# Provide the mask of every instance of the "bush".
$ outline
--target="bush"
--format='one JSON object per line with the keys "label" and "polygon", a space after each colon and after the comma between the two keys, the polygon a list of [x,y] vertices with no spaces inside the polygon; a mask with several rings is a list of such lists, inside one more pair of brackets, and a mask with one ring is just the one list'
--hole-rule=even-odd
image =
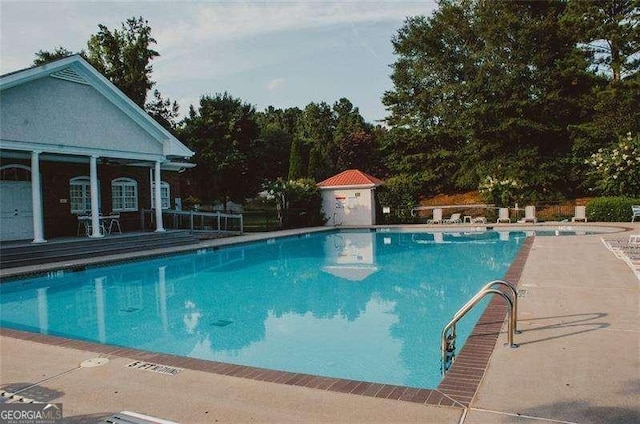
{"label": "bush", "polygon": [[376,197],[380,207],[391,207],[391,216],[384,215],[384,224],[405,222],[411,219],[410,210],[417,205],[421,186],[419,179],[412,175],[405,174],[402,174],[385,179],[385,184],[376,190]]}
{"label": "bush", "polygon": [[585,162],[592,167],[590,174],[594,188],[604,195],[625,195],[640,196],[640,134],[633,137],[629,132],[626,137],[620,139],[616,145],[608,149],[600,149]]}
{"label": "bush", "polygon": [[627,222],[631,220],[632,216],[631,205],[640,205],[640,198],[620,197],[601,197],[599,198],[595,198],[586,204],[586,212],[588,221],[599,222]]}
{"label": "bush", "polygon": [[276,206],[280,228],[295,228],[311,226],[321,226],[327,221],[321,211],[322,203],[322,198],[320,192],[315,183],[312,179],[301,179],[285,181],[282,178],[272,182],[267,185],[267,190],[269,194],[275,197]]}
{"label": "bush", "polygon": [[495,176],[487,176],[479,185],[478,190],[487,202],[503,207],[508,207],[519,200],[522,201],[522,192],[524,185],[518,180],[514,178],[504,178],[502,179]]}

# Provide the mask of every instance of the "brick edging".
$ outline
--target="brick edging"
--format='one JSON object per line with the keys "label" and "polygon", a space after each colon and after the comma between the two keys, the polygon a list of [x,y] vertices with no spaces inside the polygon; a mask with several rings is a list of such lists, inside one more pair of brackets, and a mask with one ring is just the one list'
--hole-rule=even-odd
{"label": "brick edging", "polygon": [[[507,306],[503,299],[498,296],[493,296],[487,307],[477,322],[459,354],[437,389],[455,401],[465,406],[469,405],[475,394],[485,372],[507,314]],[[524,242],[518,254],[505,275],[504,279],[517,286],[535,237],[527,237]]]}

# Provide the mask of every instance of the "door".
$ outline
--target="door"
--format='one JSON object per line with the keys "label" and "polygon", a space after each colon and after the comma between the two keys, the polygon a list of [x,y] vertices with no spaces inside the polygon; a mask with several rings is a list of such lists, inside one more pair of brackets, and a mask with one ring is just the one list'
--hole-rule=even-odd
{"label": "door", "polygon": [[4,241],[11,240],[33,239],[33,214],[31,188],[31,181],[0,181],[0,240]]}

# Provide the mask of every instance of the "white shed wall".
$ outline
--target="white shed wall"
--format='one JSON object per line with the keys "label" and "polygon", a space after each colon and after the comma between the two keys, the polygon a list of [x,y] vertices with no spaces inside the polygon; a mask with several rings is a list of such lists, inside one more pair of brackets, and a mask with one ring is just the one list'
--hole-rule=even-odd
{"label": "white shed wall", "polygon": [[366,187],[355,189],[321,189],[323,202],[322,206],[327,221],[325,225],[329,226],[340,225],[371,225],[375,224],[375,214],[374,189]]}

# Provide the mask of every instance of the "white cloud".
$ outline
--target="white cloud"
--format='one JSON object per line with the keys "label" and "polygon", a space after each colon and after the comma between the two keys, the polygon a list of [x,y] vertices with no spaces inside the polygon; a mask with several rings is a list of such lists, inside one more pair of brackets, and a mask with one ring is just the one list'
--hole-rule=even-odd
{"label": "white cloud", "polygon": [[189,43],[218,42],[288,31],[321,28],[341,24],[353,24],[402,20],[409,15],[428,14],[433,10],[433,4],[418,2],[368,2],[360,1],[340,3],[308,2],[276,3],[250,3],[246,2],[198,3],[181,6],[194,8],[187,19],[175,22],[154,32],[159,44],[166,48],[185,45]]}
{"label": "white cloud", "polygon": [[[189,103],[196,105],[202,94],[229,91],[261,106],[268,104],[284,106],[303,105],[311,101],[333,101],[343,95],[358,100],[358,90],[376,94],[387,88],[377,81],[389,74],[388,66],[392,61],[390,40],[394,30],[400,28],[406,16],[430,15],[436,7],[435,1],[372,1],[354,0],[342,2],[326,0],[233,1],[229,0],[183,1],[92,1],[80,0],[20,2],[0,0],[0,74],[29,66],[38,50],[64,46],[75,52],[85,47],[89,36],[98,31],[98,23],[113,29],[129,17],[142,16],[149,21],[160,57],[153,61],[153,78],[164,96],[179,102],[183,114],[187,112]],[[375,94],[373,100],[363,99],[360,110],[367,110],[366,102],[378,102]],[[347,83],[353,74],[360,72],[355,83]],[[371,84],[361,88],[363,79],[371,80]],[[377,112],[371,115],[377,119],[381,114]]]}
{"label": "white cloud", "polygon": [[285,82],[286,82],[285,78],[277,78],[268,82],[266,86],[266,89],[271,92],[275,91],[284,86]]}

